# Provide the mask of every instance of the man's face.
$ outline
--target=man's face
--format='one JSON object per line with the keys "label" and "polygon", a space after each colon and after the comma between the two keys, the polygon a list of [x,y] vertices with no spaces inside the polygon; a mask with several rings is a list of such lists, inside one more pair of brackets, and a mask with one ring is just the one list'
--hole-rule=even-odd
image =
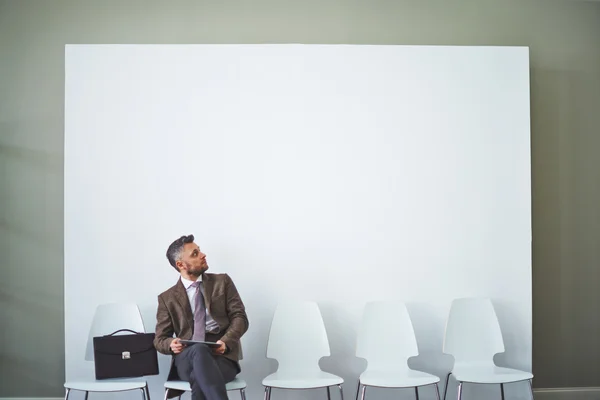
{"label": "man's face", "polygon": [[181,260],[177,262],[177,264],[180,270],[186,270],[190,276],[198,277],[202,274],[208,269],[208,265],[206,259],[206,255],[200,251],[200,248],[194,243],[185,243],[182,253]]}

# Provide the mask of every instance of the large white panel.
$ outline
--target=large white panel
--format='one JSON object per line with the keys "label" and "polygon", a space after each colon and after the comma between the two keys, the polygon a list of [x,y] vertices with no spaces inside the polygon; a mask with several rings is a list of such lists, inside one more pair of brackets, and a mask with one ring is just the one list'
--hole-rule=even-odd
{"label": "large white panel", "polygon": [[[154,331],[156,296],[176,282],[177,275],[164,256],[168,244],[180,235],[194,233],[201,248],[207,253],[212,272],[230,273],[245,302],[251,325],[244,339],[243,377],[249,382],[249,398],[262,396],[261,379],[275,369],[275,363],[265,359],[266,339],[275,304],[289,298],[318,300],[331,342],[332,356],[321,361],[322,368],[345,377],[346,396],[354,396],[357,377],[366,363],[354,357],[356,326],[365,301],[394,298],[408,302],[421,352],[413,366],[444,376],[452,361],[441,353],[444,323],[452,298],[466,296],[489,296],[495,301],[508,351],[497,358],[500,364],[531,369],[531,243],[528,48],[488,47],[243,45],[75,45],[66,47],[65,194],[65,281],[66,371],[68,380],[93,375],[93,366],[83,361],[87,332],[95,305],[107,301],[136,301],[142,309],[148,330]],[[161,357],[161,376],[151,378],[152,396],[161,396],[169,359]],[[506,394],[526,398],[528,387],[515,385]],[[291,399],[309,394],[277,392],[273,396]],[[434,391],[423,390],[422,398],[433,398]],[[399,396],[376,390],[372,396]],[[382,347],[390,339],[382,331]],[[478,391],[467,387],[464,395]],[[313,392],[314,399],[326,393]]]}

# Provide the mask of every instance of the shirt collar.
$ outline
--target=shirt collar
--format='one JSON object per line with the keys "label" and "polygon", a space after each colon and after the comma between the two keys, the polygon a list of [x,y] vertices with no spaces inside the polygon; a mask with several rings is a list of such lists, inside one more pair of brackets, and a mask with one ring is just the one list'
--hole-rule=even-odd
{"label": "shirt collar", "polygon": [[[195,282],[190,280],[189,280],[181,276],[181,281],[183,284],[186,290]],[[197,280],[198,282],[202,282],[202,275],[200,275]]]}

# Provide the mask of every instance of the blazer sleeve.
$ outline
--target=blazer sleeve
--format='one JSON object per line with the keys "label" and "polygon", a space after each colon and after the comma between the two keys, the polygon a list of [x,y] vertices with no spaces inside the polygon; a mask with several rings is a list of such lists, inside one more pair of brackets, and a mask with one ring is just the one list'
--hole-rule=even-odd
{"label": "blazer sleeve", "polygon": [[157,318],[154,343],[155,348],[162,354],[171,355],[170,345],[173,339],[174,330],[172,320],[165,302],[161,296],[158,296],[158,301]]}
{"label": "blazer sleeve", "polygon": [[229,346],[231,344],[237,344],[244,333],[248,330],[249,324],[244,305],[238,292],[237,289],[229,275],[225,274],[226,301],[227,305],[227,312],[229,320],[229,326],[221,339],[224,342]]}

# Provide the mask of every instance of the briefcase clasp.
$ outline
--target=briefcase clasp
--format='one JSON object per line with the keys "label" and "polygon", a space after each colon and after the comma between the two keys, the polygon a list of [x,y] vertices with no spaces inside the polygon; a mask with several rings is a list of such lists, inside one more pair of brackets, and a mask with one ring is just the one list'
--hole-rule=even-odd
{"label": "briefcase clasp", "polygon": [[123,352],[122,353],[122,359],[127,360],[125,359],[129,359],[131,358],[130,353],[131,352],[125,351]]}

